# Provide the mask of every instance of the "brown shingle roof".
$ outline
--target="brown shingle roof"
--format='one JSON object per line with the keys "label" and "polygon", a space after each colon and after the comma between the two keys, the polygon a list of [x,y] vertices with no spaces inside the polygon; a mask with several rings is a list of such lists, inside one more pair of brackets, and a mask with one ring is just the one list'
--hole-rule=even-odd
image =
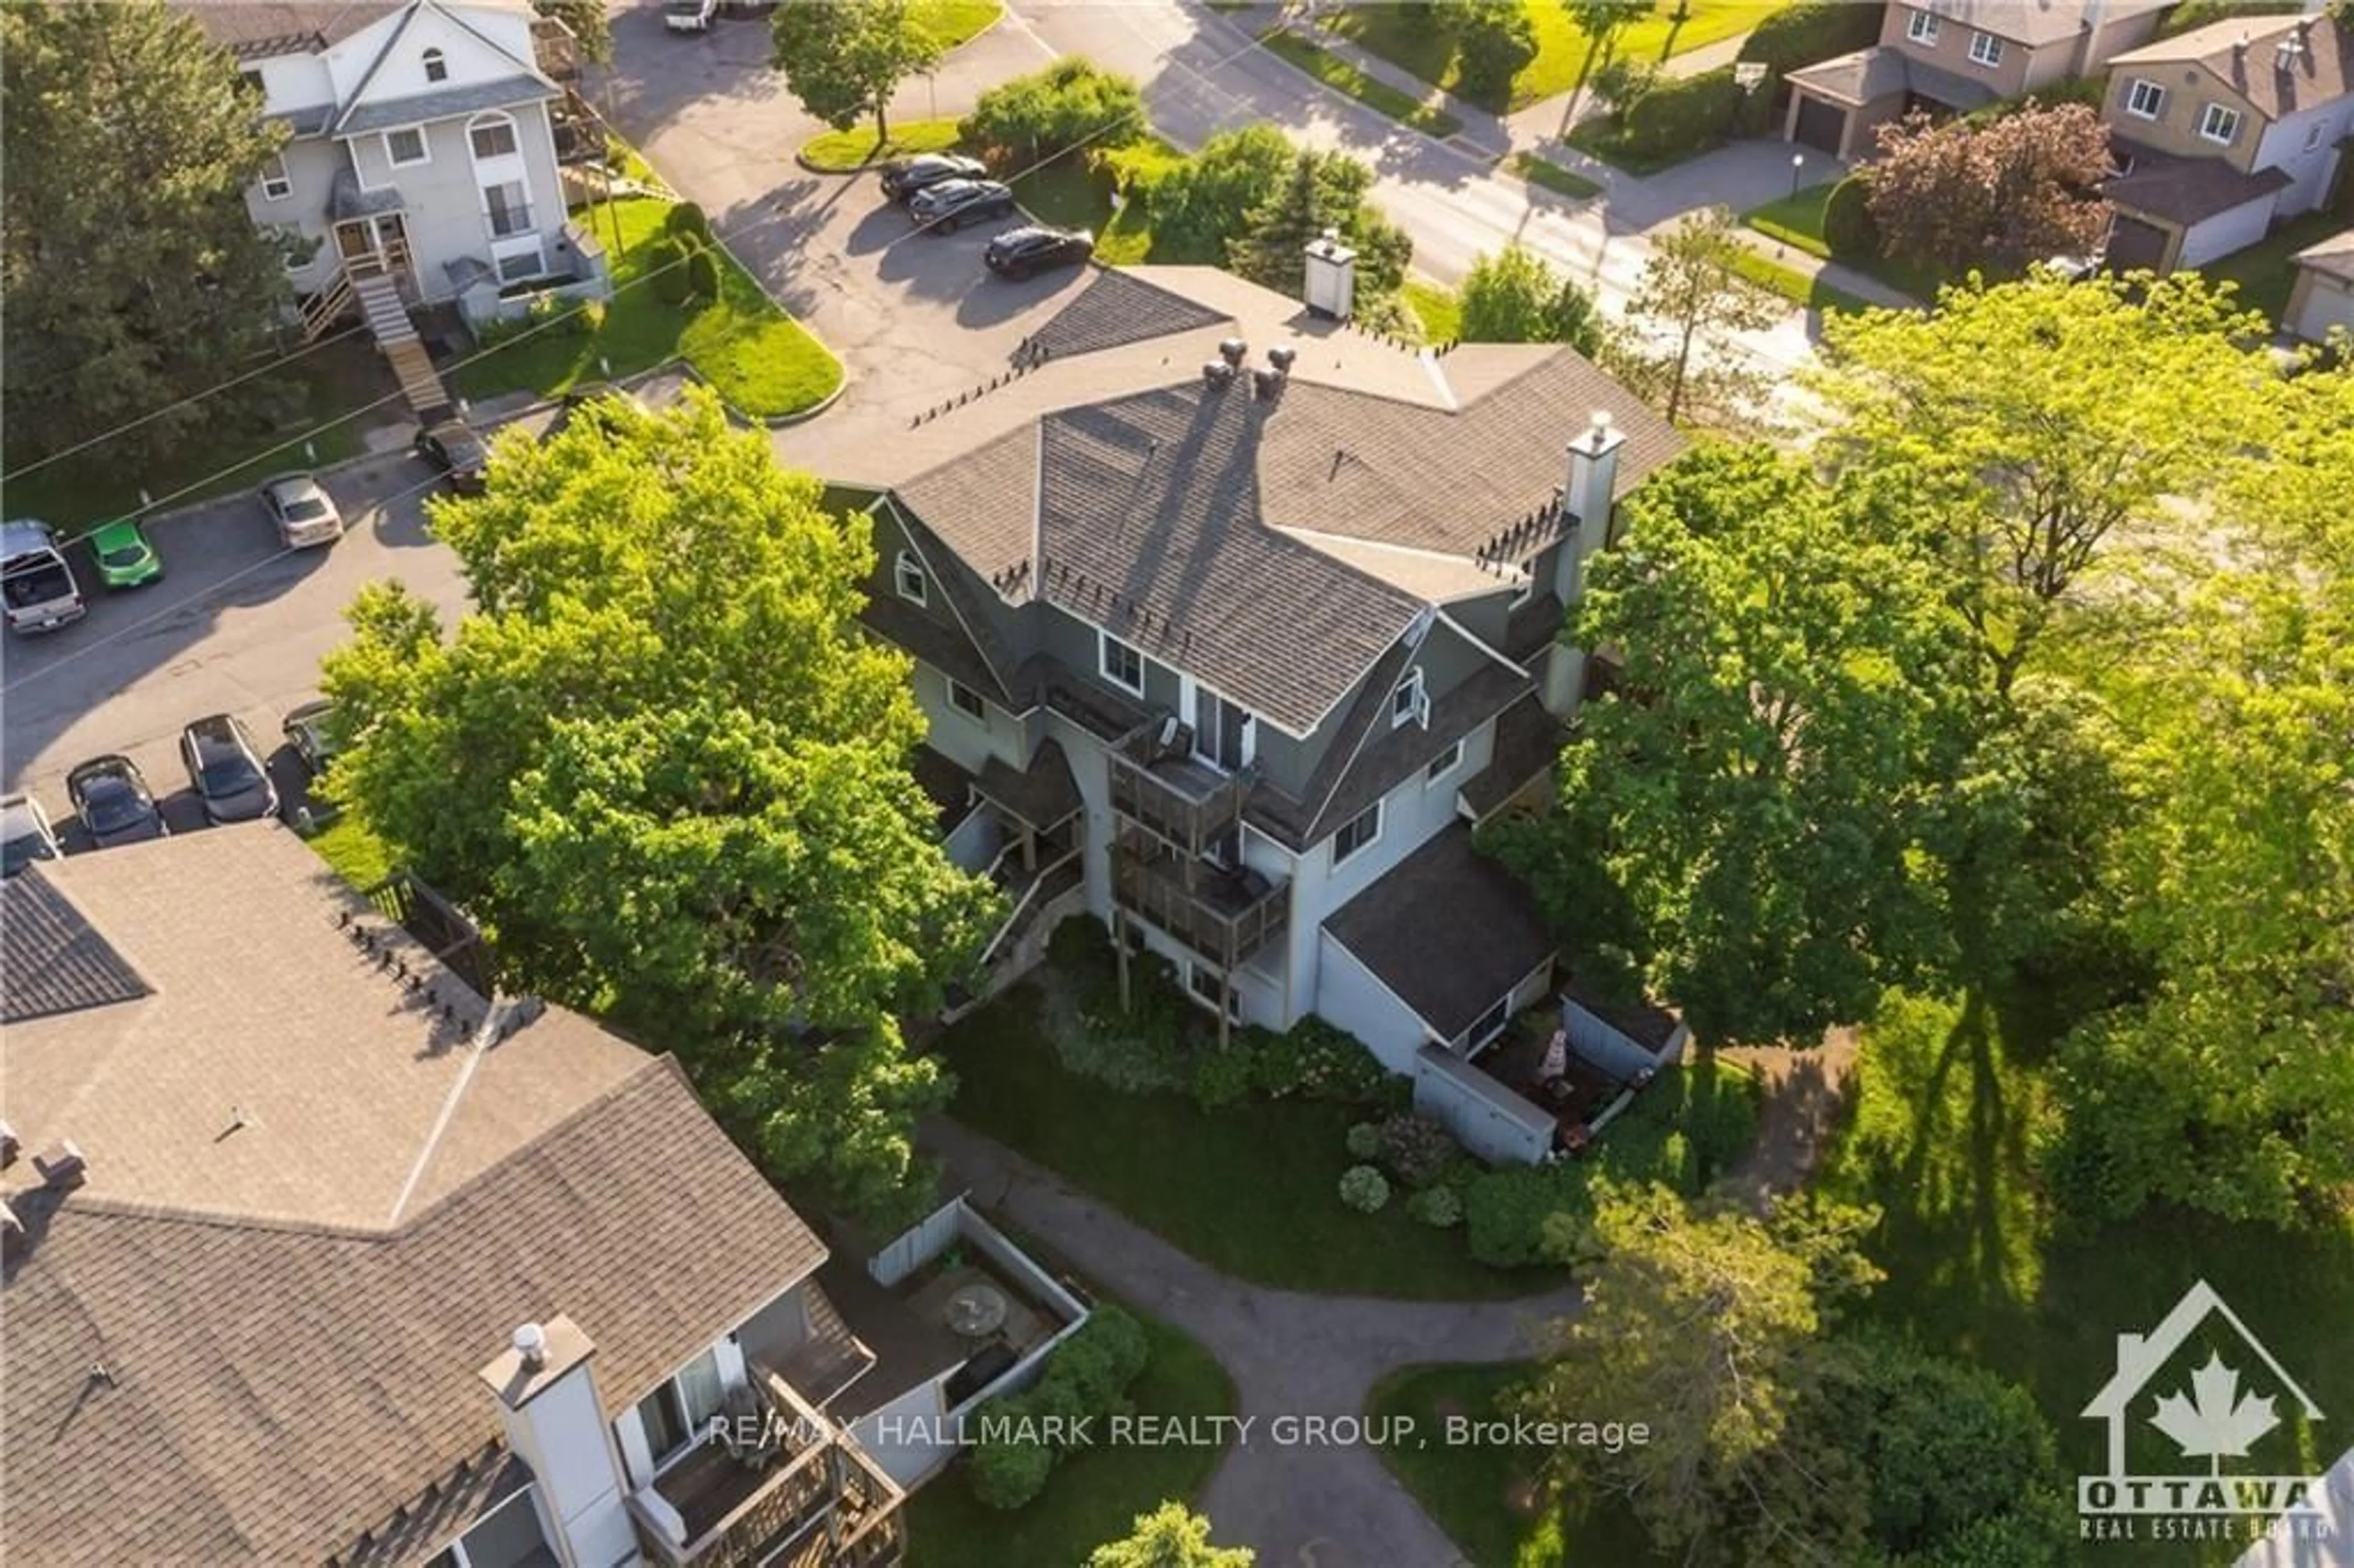
{"label": "brown shingle roof", "polygon": [[130,1001],[146,994],[149,989],[135,970],[50,883],[37,862],[17,877],[0,884],[0,1017],[12,1025],[56,1014]]}
{"label": "brown shingle roof", "polygon": [[2298,266],[2354,282],[2354,228],[2350,228],[2295,253],[2291,260]]}
{"label": "brown shingle roof", "polygon": [[1472,846],[1470,827],[1458,822],[1437,835],[1366,888],[1325,922],[1324,928],[1442,1039],[1454,1039],[1554,952],[1555,945],[1524,886]]}
{"label": "brown shingle roof", "polygon": [[2153,216],[2186,227],[2274,194],[2293,181],[2277,166],[2244,174],[2221,158],[2180,158],[2118,137],[2111,139],[2117,154],[2131,161],[2132,172],[2111,178],[2102,185],[2102,195],[2120,209]]}
{"label": "brown shingle roof", "polygon": [[[353,948],[334,917],[361,906],[283,829],[257,824],[121,848],[60,863],[54,882],[153,983],[153,993],[11,1028],[5,1044],[5,1116],[30,1145],[70,1137],[90,1161],[86,1184],[61,1198],[12,1171],[10,1202],[27,1231],[5,1269],[0,1425],[8,1435],[7,1540],[26,1561],[113,1563],[412,1561],[442,1543],[440,1525],[483,1500],[501,1466],[495,1406],[474,1375],[521,1323],[568,1313],[599,1345],[595,1377],[613,1412],[817,1266],[824,1248],[705,1114],[673,1061],[650,1058],[576,1015],[551,1008],[500,1044],[477,1052],[471,1031],[419,1015],[406,984]],[[444,996],[464,1001],[457,982],[405,938],[385,938],[381,948]]]}
{"label": "brown shingle roof", "polygon": [[[2322,16],[2245,16],[2219,21],[2114,57],[2112,70],[2191,65],[2243,98],[2266,118],[2275,120],[2354,93],[2354,30]],[[2293,56],[2281,55],[2284,41],[2299,45]],[[2158,77],[2166,86],[2177,86],[2176,72]]]}
{"label": "brown shingle roof", "polygon": [[346,39],[370,25],[403,9],[409,0],[175,0],[171,8],[196,20],[210,39],[245,59],[321,50]]}
{"label": "brown shingle roof", "polygon": [[[1913,0],[1918,7],[1965,26],[2034,47],[2077,37],[2084,31],[2090,6],[2085,0]],[[2099,21],[2104,26],[2164,7],[2175,0],[2109,0],[2100,10]]]}

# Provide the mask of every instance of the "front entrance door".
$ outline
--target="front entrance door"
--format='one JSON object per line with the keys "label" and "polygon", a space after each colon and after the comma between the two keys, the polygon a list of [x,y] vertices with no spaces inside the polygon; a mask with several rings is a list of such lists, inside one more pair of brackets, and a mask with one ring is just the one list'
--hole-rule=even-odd
{"label": "front entrance door", "polygon": [[360,275],[381,271],[390,274],[406,291],[411,281],[409,271],[410,261],[403,217],[397,212],[340,222],[334,229],[338,253],[346,270]]}

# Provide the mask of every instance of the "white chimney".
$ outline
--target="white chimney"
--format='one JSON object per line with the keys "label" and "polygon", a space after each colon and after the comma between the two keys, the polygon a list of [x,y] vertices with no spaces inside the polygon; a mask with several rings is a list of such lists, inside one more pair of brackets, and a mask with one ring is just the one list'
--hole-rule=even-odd
{"label": "white chimney", "polygon": [[1341,242],[1337,229],[1326,228],[1319,238],[1310,242],[1305,250],[1305,302],[1311,312],[1333,320],[1345,321],[1352,315],[1355,251]]}
{"label": "white chimney", "polygon": [[[1618,451],[1625,440],[1607,410],[1595,410],[1586,431],[1567,444],[1567,471],[1561,503],[1575,523],[1566,528],[1554,563],[1552,588],[1564,605],[1575,604],[1582,591],[1584,560],[1607,545]],[[1585,655],[1584,651],[1557,642],[1550,648],[1541,678],[1540,701],[1548,711],[1563,717],[1573,714],[1583,692]]]}
{"label": "white chimney", "polygon": [[534,1476],[545,1535],[566,1568],[598,1568],[633,1558],[640,1548],[625,1503],[623,1472],[612,1433],[604,1416],[590,1366],[595,1347],[578,1325],[560,1314],[543,1325],[527,1323],[515,1330],[510,1346],[479,1373],[497,1397],[504,1436],[513,1452],[528,1466]]}

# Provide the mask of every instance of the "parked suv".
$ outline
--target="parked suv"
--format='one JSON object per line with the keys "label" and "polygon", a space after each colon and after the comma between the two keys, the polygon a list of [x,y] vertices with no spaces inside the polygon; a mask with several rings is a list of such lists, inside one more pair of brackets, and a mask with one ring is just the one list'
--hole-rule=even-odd
{"label": "parked suv", "polygon": [[264,482],[260,493],[263,504],[279,529],[282,544],[289,549],[333,544],[344,532],[343,521],[334,502],[313,476],[305,472],[279,475]]}
{"label": "parked suv", "polygon": [[86,604],[53,529],[44,523],[30,519],[17,519],[0,524],[0,599],[5,600],[5,621],[9,630],[27,633],[51,630],[78,620],[86,613]]}
{"label": "parked suv", "polygon": [[69,798],[97,848],[169,836],[168,829],[139,769],[126,757],[108,754],[84,762],[69,773],[66,786]]}
{"label": "parked suv", "polygon": [[958,178],[940,181],[918,191],[908,203],[909,212],[917,221],[940,232],[953,231],[967,221],[1008,216],[1016,209],[1015,200],[1008,185],[993,181]]}
{"label": "parked suv", "polygon": [[276,813],[278,799],[260,755],[244,726],[234,716],[221,713],[188,724],[181,735],[182,761],[193,789],[202,801],[207,819],[215,824],[258,820]]}
{"label": "parked suv", "polygon": [[983,257],[989,270],[1009,279],[1026,279],[1045,269],[1086,263],[1093,254],[1094,236],[1087,229],[1067,230],[1035,225],[1012,228],[991,238]]}
{"label": "parked suv", "polygon": [[978,180],[986,175],[987,168],[980,160],[956,154],[932,154],[886,163],[880,175],[883,191],[893,200],[905,205],[920,190],[948,180]]}
{"label": "parked suv", "polygon": [[413,445],[419,455],[448,476],[452,490],[461,495],[481,495],[486,485],[487,450],[482,440],[466,423],[454,417],[444,418],[419,429]]}

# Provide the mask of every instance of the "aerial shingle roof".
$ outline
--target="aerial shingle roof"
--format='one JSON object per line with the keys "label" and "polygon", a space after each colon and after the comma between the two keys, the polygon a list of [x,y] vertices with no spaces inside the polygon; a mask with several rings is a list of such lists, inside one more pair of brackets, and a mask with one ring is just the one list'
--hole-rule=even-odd
{"label": "aerial shingle roof", "polygon": [[1443,1039],[1453,1040],[1554,952],[1556,945],[1524,886],[1473,846],[1470,827],[1458,821],[1430,840],[1328,918],[1323,928]]}
{"label": "aerial shingle roof", "polygon": [[133,1000],[148,993],[148,984],[52,884],[37,861],[19,876],[0,884],[0,1010],[9,1024]]}
{"label": "aerial shingle roof", "polygon": [[2272,120],[2335,101],[2354,91],[2354,27],[2317,16],[2247,16],[2226,18],[2114,57],[2112,70],[2188,65],[2210,75]]}

